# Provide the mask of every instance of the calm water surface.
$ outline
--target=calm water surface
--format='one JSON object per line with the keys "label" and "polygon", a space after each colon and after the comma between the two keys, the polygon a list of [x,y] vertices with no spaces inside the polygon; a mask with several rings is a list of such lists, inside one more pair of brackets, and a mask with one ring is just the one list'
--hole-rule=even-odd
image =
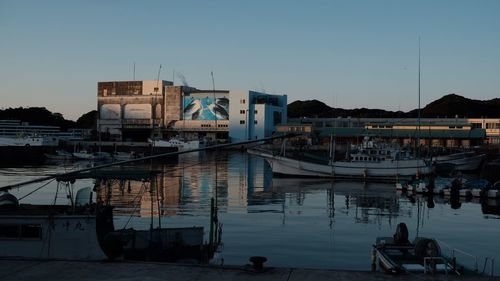
{"label": "calm water surface", "polygon": [[[274,178],[267,163],[261,158],[238,152],[220,153],[194,153],[180,156],[177,161],[166,163],[146,163],[125,167],[126,171],[158,171],[159,175],[151,181],[82,179],[75,182],[73,186],[54,182],[21,200],[25,203],[67,203],[66,192],[81,187],[99,185],[101,191],[97,196],[99,200],[109,200],[115,207],[115,228],[124,228],[148,229],[152,213],[154,226],[174,227],[199,225],[204,226],[208,237],[210,198],[217,197],[220,221],[223,225],[222,241],[224,245],[222,255],[226,264],[247,265],[249,256],[259,255],[268,257],[266,265],[273,266],[366,270],[370,270],[370,250],[377,236],[392,236],[399,221],[408,224],[411,239],[417,235],[437,238],[442,244],[442,251],[448,251],[447,245],[457,248],[478,256],[481,270],[485,256],[497,257],[496,273],[500,272],[500,204],[497,199],[484,202],[463,200],[454,202],[442,197],[427,198],[396,193],[394,185],[377,183],[333,182],[326,180],[286,178]],[[85,162],[49,164],[39,167],[0,169],[0,185],[26,180],[50,173],[66,171],[89,165]],[[12,191],[19,199],[42,184],[37,184]],[[465,257],[461,260],[468,265],[475,263],[473,259]]]}

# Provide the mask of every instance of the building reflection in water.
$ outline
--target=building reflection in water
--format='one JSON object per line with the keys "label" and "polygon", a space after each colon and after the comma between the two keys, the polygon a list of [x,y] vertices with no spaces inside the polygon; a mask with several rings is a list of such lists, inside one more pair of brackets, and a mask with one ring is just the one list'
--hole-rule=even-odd
{"label": "building reflection in water", "polygon": [[[334,182],[327,179],[306,179],[274,177],[269,166],[262,158],[238,152],[215,152],[183,154],[175,163],[149,163],[129,167],[127,169],[155,171],[156,175],[144,180],[120,180],[114,179],[96,180],[98,199],[115,206],[115,214],[147,217],[152,215],[173,216],[208,216],[210,212],[210,198],[217,197],[218,212],[227,213],[283,213],[282,223],[286,223],[285,213],[292,209],[299,214],[306,206],[308,198],[316,194],[324,194],[322,201],[330,227],[334,226],[336,212],[345,215],[352,215],[356,223],[380,225],[386,221],[390,225],[402,216],[412,218],[416,210],[418,219],[425,209],[432,209],[437,204],[449,204],[452,209],[459,209],[466,199],[460,198],[426,197],[420,195],[395,193],[393,184],[352,182]],[[499,200],[482,200],[472,203],[478,203],[485,214],[500,215]]]}

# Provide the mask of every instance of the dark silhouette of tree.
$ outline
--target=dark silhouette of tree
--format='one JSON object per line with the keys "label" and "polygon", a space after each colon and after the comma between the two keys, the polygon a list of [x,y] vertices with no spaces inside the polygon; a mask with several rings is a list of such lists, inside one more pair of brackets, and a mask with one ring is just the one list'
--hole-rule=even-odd
{"label": "dark silhouette of tree", "polygon": [[93,110],[89,112],[84,114],[79,118],[77,119],[76,123],[77,127],[81,128],[92,129],[96,129],[97,125],[97,117],[98,115],[96,110]]}

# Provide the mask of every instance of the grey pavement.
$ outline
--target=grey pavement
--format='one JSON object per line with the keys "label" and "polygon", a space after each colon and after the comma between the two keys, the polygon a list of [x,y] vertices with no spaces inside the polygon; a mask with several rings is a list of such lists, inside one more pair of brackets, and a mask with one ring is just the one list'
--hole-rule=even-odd
{"label": "grey pavement", "polygon": [[32,261],[0,260],[0,281],[39,281],[43,280],[64,281],[131,281],[140,280],[149,281],[166,280],[170,281],[197,280],[215,280],[219,281],[234,280],[243,281],[247,280],[262,281],[317,281],[328,280],[383,281],[388,280],[392,281],[405,280],[465,280],[469,281],[484,280],[500,280],[500,277],[493,278],[474,276],[454,276],[409,274],[393,276],[378,272],[327,270],[291,268],[266,268],[261,272],[256,272],[248,265],[239,267],[233,266],[224,267],[214,266],[185,265],[158,263],[136,262],[88,262],[66,261]]}

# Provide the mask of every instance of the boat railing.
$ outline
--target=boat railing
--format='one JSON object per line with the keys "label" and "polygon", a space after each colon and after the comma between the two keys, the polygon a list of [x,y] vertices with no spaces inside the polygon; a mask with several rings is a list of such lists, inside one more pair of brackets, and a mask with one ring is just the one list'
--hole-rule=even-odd
{"label": "boat railing", "polygon": [[474,260],[474,266],[473,270],[476,272],[478,272],[479,268],[478,267],[478,257],[466,252],[456,248],[453,248],[451,254],[451,258],[454,259],[456,258],[456,253],[458,253],[471,258]]}
{"label": "boat railing", "polygon": [[484,263],[483,267],[482,274],[485,274],[488,261],[490,261],[491,265],[490,266],[490,276],[493,277],[494,275],[495,262],[495,258],[493,257],[486,257]]}
{"label": "boat railing", "polygon": [[[434,264],[437,262],[442,262],[440,263],[444,265],[445,274],[448,275],[449,264],[448,263],[446,259],[442,257],[424,257],[424,274],[426,274],[430,265]],[[430,269],[431,273],[433,270],[434,269]],[[450,269],[452,269],[451,266]]]}
{"label": "boat railing", "polygon": [[474,255],[464,251],[457,248],[452,248],[451,246],[444,242],[436,239],[437,242],[438,240],[438,244],[441,245],[445,246],[446,248],[450,250],[450,256],[453,261],[457,259],[456,258],[457,253],[470,258],[473,260],[474,260],[474,265],[473,269],[476,273],[477,272],[479,271],[478,262],[478,257]]}

